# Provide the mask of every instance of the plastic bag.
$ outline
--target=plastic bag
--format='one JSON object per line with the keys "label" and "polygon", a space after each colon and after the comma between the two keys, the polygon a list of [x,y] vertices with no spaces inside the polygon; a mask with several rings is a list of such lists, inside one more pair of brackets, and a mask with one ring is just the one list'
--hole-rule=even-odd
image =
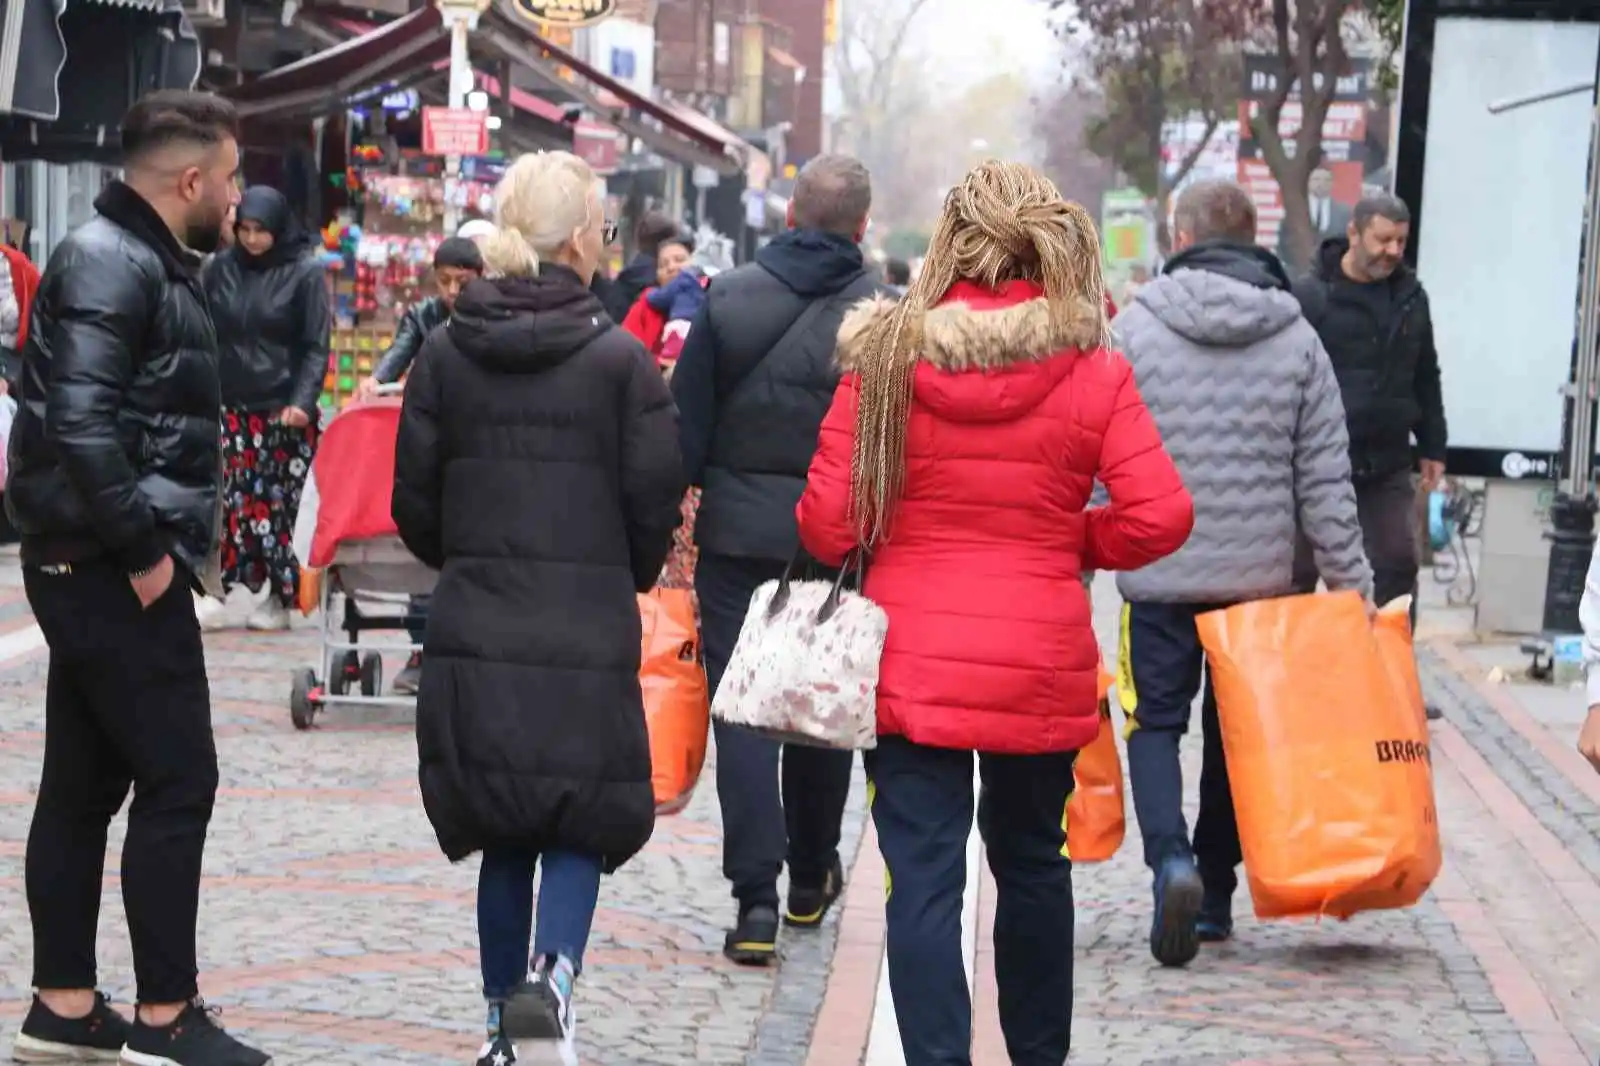
{"label": "plastic bag", "polygon": [[1113,677],[1102,668],[1099,680],[1100,729],[1094,741],[1078,752],[1074,765],[1075,787],[1067,805],[1066,816],[1068,855],[1074,864],[1104,862],[1115,856],[1124,839],[1126,826],[1122,767],[1116,739],[1118,730],[1113,722],[1108,697]]}
{"label": "plastic bag", "polygon": [[1198,623],[1213,677],[1247,874],[1258,918],[1324,915],[1345,918],[1362,911],[1403,907],[1416,903],[1437,876],[1442,860],[1432,781],[1428,732],[1412,651],[1407,596],[1386,607],[1372,624],[1357,593],[1341,592],[1254,602],[1200,616]]}
{"label": "plastic bag", "polygon": [[640,679],[651,751],[653,791],[658,814],[673,814],[689,804],[707,753],[709,722],[709,693],[701,658],[693,597],[687,590],[659,589],[638,597],[642,631]]}

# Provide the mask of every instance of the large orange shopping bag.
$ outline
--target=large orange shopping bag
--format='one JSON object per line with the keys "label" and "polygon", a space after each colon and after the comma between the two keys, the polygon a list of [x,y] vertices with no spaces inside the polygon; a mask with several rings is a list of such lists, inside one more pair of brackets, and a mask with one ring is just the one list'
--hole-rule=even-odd
{"label": "large orange shopping bag", "polygon": [[1327,916],[1346,918],[1361,911],[1410,906],[1422,896],[1441,868],[1441,850],[1433,792],[1428,737],[1404,600],[1388,607],[1371,623],[1357,593],[1341,592],[1258,601],[1202,615],[1198,625],[1213,677],[1247,874],[1258,917]]}
{"label": "large orange shopping bag", "polygon": [[1124,788],[1121,763],[1116,741],[1117,730],[1112,720],[1108,697],[1113,678],[1102,668],[1099,673],[1099,703],[1100,727],[1095,739],[1078,753],[1074,766],[1075,786],[1067,805],[1066,818],[1068,855],[1075,864],[1109,861],[1119,849],[1125,834]]}
{"label": "large orange shopping bag", "polygon": [[688,804],[703,766],[707,749],[709,722],[709,693],[702,662],[692,593],[684,589],[658,589],[638,597],[642,633],[640,678],[651,750],[653,787],[657,813],[675,813]]}

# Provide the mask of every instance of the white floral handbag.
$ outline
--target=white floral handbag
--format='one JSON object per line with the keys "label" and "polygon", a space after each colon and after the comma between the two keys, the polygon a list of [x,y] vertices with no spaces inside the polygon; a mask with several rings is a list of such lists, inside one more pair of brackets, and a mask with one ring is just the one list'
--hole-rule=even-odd
{"label": "white floral handbag", "polygon": [[[848,563],[833,581],[791,579],[793,563],[779,580],[766,582],[757,589],[712,704],[712,717],[791,743],[843,750],[870,749],[876,746],[876,691],[888,620],[883,609],[847,586]],[[860,587],[861,567],[858,559],[854,570]]]}

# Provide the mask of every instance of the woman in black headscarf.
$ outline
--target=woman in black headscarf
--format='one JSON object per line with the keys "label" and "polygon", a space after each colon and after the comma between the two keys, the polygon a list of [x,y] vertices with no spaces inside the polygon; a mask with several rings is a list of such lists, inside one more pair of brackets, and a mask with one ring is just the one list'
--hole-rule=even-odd
{"label": "woman in black headscarf", "polygon": [[330,308],[324,270],[315,256],[313,238],[300,223],[282,194],[266,186],[248,188],[238,205],[233,244],[206,266],[205,287],[217,333],[222,381],[225,528],[222,540],[223,584],[267,593],[247,624],[254,630],[286,629],[298,579],[298,568],[291,546],[293,526],[318,435],[318,402],[328,362]]}

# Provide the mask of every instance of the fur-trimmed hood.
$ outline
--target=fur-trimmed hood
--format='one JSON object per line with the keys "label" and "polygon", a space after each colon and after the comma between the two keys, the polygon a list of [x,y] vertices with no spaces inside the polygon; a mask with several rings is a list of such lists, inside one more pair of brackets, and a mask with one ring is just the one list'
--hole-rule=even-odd
{"label": "fur-trimmed hood", "polygon": [[[1035,363],[1072,351],[1092,351],[1102,347],[1106,317],[1103,309],[1081,299],[1074,304],[1070,320],[1061,328],[1053,323],[1040,286],[1027,282],[1008,282],[995,292],[966,281],[956,283],[943,302],[925,313],[919,335],[909,338],[923,362],[942,371],[990,371],[1026,363]],[[857,370],[864,340],[870,328],[893,312],[895,300],[876,295],[857,304],[845,317],[839,329],[836,359],[844,372]]]}

